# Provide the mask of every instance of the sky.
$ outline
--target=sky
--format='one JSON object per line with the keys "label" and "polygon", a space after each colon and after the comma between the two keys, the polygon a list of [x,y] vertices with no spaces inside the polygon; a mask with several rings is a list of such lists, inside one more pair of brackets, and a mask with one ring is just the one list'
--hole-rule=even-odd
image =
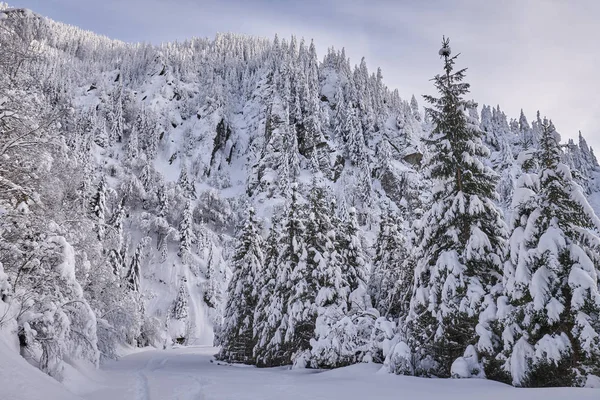
{"label": "sky", "polygon": [[401,97],[408,99],[414,93],[418,100],[422,94],[435,94],[431,78],[441,71],[442,63],[438,56],[442,35],[450,37],[453,53],[461,53],[456,67],[468,67],[467,80],[471,85],[471,97],[480,104],[499,105],[508,116],[517,118],[522,108],[531,123],[538,111],[552,120],[564,139],[577,136],[579,130],[600,156],[600,79],[596,70],[600,65],[600,25],[596,22],[600,12],[600,0],[501,0],[491,1],[469,0],[305,0],[299,1],[263,0],[13,0],[8,3],[16,7],[25,7],[50,18],[128,42],[145,42],[158,43],[196,37],[214,37],[217,32],[232,32],[272,38],[277,34],[282,38],[294,35],[314,40],[319,56],[324,55],[327,47],[344,48],[354,65],[364,56],[371,71],[381,67],[385,83],[392,89],[398,88]]}

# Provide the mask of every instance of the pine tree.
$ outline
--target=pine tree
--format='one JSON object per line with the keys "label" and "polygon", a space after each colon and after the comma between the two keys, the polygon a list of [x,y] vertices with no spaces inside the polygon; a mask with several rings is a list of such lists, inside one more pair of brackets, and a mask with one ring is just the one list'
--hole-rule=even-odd
{"label": "pine tree", "polygon": [[348,215],[341,227],[336,243],[337,252],[339,256],[341,265],[342,283],[344,287],[345,296],[348,302],[347,307],[348,311],[356,307],[354,306],[364,307],[364,305],[358,304],[353,305],[351,294],[360,288],[365,290],[369,261],[368,256],[363,249],[361,236],[355,207],[351,207],[348,211]]}
{"label": "pine tree", "polygon": [[191,260],[190,261],[191,254],[191,250],[195,237],[193,226],[193,216],[192,203],[188,200],[184,209],[179,227],[179,250],[178,255],[182,260],[184,264],[188,264]]}
{"label": "pine tree", "polygon": [[257,289],[257,304],[254,313],[254,333],[255,347],[253,353],[256,362],[259,367],[265,366],[264,355],[269,353],[269,343],[274,334],[275,328],[272,323],[277,320],[277,327],[281,321],[281,316],[276,316],[271,313],[269,309],[276,285],[278,277],[279,245],[281,234],[280,218],[276,215],[272,218],[271,225],[265,245],[265,254],[264,267],[261,274],[257,277],[256,285]]}
{"label": "pine tree", "polygon": [[124,263],[125,260],[123,251],[124,249],[124,242],[123,221],[126,214],[124,204],[124,197],[119,203],[109,223],[112,229],[110,231],[110,235],[113,239],[111,244],[115,247],[110,252],[109,259],[115,276],[122,276],[122,272],[126,266]]}
{"label": "pine tree", "polygon": [[196,191],[195,186],[193,181],[189,178],[186,164],[182,163],[180,175],[177,183],[179,187],[182,191],[184,196],[189,199],[196,199]]}
{"label": "pine tree", "polygon": [[420,122],[422,121],[421,114],[420,112],[418,103],[414,95],[412,95],[410,104],[412,113],[413,113],[413,117],[416,118],[414,119]]}
{"label": "pine tree", "polygon": [[189,294],[187,288],[186,281],[183,279],[179,287],[178,292],[173,308],[172,315],[174,319],[181,320],[186,320],[189,314],[188,311],[188,304]]}
{"label": "pine tree", "polygon": [[92,199],[91,206],[91,210],[96,220],[96,229],[97,235],[99,240],[103,240],[105,234],[105,230],[106,198],[106,182],[104,176],[101,177],[96,193]]}
{"label": "pine tree", "polygon": [[129,164],[133,164],[138,160],[139,151],[138,130],[134,128],[131,132],[129,136],[129,141],[127,147],[127,160]]}
{"label": "pine tree", "polygon": [[245,225],[240,236],[233,260],[233,274],[227,290],[228,299],[225,311],[223,332],[221,337],[222,347],[218,357],[228,362],[237,362],[251,364],[255,363],[254,354],[255,341],[254,336],[254,314],[257,303],[258,294],[256,285],[259,275],[263,272],[264,266],[263,241],[258,223],[255,218],[255,211],[251,208]]}
{"label": "pine tree", "polygon": [[[307,261],[305,270],[301,270],[304,281],[295,282],[290,305],[292,316],[297,318],[289,323],[297,337],[295,347],[297,354],[294,364],[302,366],[334,367],[348,363],[339,359],[337,354],[331,354],[329,347],[332,326],[344,317],[348,309],[349,284],[343,275],[343,261],[337,245],[335,227],[333,223],[334,214],[325,188],[314,178],[309,197],[309,213],[307,221],[306,241],[307,249]],[[292,274],[293,279],[298,275]]]}
{"label": "pine tree", "polygon": [[519,123],[519,132],[522,150],[526,150],[537,147],[539,138],[536,137],[522,109],[521,110],[519,120],[518,125]]}
{"label": "pine tree", "polygon": [[488,318],[479,318],[488,307],[492,307],[501,277],[501,264],[504,254],[506,230],[501,213],[494,204],[497,176],[481,162],[480,158],[489,156],[489,151],[482,143],[483,133],[465,112],[474,105],[462,98],[469,90],[469,83],[464,83],[465,69],[453,72],[456,56],[450,57],[449,40],[445,39],[439,54],[444,60],[444,74],[435,76],[434,80],[441,97],[424,96],[433,107],[426,110],[435,125],[430,137],[425,140],[431,156],[427,163],[427,171],[434,184],[433,203],[420,221],[418,259],[408,324],[413,340],[413,349],[420,360],[415,373],[424,375],[450,376],[451,365],[470,345],[477,344],[481,351],[494,352],[494,345]]}
{"label": "pine tree", "polygon": [[497,357],[499,370],[493,370],[495,378],[511,382],[517,386],[579,386],[585,383],[585,375],[600,373],[600,297],[597,272],[600,265],[598,246],[600,239],[591,229],[600,227],[600,222],[583,196],[581,187],[574,182],[569,167],[561,163],[560,137],[551,122],[543,119],[541,126],[540,149],[534,154],[540,170],[538,174],[524,174],[521,178],[513,201],[516,211],[513,221],[514,228],[510,242],[510,256],[504,271],[505,295],[498,300],[498,313],[502,337],[504,341],[504,351]]}
{"label": "pine tree", "polygon": [[220,262],[222,260],[217,254],[214,244],[211,243],[209,251],[205,277],[206,281],[203,298],[205,303],[211,308],[217,308],[221,302],[222,295],[221,282],[223,278]]}
{"label": "pine tree", "polygon": [[369,278],[368,291],[374,306],[379,312],[381,316],[395,318],[406,317],[408,313],[413,280],[414,270],[413,259],[409,256],[410,242],[403,232],[401,221],[393,211],[388,209],[381,222],[376,244],[376,252],[372,272]]}
{"label": "pine tree", "polygon": [[129,270],[125,278],[127,283],[130,290],[134,292],[140,292],[141,266],[143,260],[145,247],[152,240],[148,237],[144,237],[137,246],[133,256],[131,259]]}
{"label": "pine tree", "polygon": [[291,257],[298,260],[291,269],[290,280],[290,295],[287,306],[288,312],[287,329],[285,337],[285,342],[293,354],[292,361],[302,364],[307,362],[309,357],[307,354],[310,349],[310,342],[314,337],[318,306],[326,306],[338,300],[339,295],[340,275],[339,265],[335,264],[333,239],[331,235],[333,228],[329,219],[324,188],[319,185],[314,179],[309,196],[308,213],[306,217],[306,229],[299,241],[289,251],[296,253]]}
{"label": "pine tree", "polygon": [[[297,348],[294,344],[295,336],[290,328],[290,306],[292,293],[301,277],[299,272],[306,268],[307,252],[305,241],[306,228],[304,223],[306,212],[304,206],[299,203],[297,185],[295,182],[292,186],[292,193],[286,208],[285,214],[281,221],[282,233],[278,239],[278,258],[274,266],[277,270],[275,284],[267,309],[268,320],[260,340],[263,344],[257,353],[257,365],[266,367],[290,364],[292,361],[292,357]],[[274,268],[269,265],[269,269]]]}

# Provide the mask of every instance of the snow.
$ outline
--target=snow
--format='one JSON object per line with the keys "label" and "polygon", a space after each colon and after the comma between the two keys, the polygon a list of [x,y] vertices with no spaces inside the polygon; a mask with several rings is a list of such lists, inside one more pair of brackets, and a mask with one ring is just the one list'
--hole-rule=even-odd
{"label": "snow", "polygon": [[470,378],[472,377],[481,378],[485,377],[482,367],[478,359],[477,352],[472,344],[471,346],[468,346],[463,357],[457,358],[453,363],[451,367],[451,373],[452,377],[457,378]]}
{"label": "snow", "polygon": [[[260,369],[252,367],[214,363],[212,357],[219,349],[203,346],[138,352],[108,364],[94,375],[69,382],[70,390],[30,366],[18,354],[10,352],[0,341],[0,398],[19,400],[142,400],[156,399],[283,400],[308,399],[320,400],[341,399],[347,400],[380,399],[411,399],[416,398],[454,400],[501,400],[509,398],[513,400],[598,399],[598,389],[561,388],[543,389],[517,389],[507,385],[481,379],[430,379],[401,376],[385,373],[378,364],[361,364],[329,371],[298,369],[292,370],[286,367]],[[588,381],[590,387],[597,383],[592,376]]]}
{"label": "snow", "polygon": [[451,55],[451,47],[446,45],[441,48],[440,48],[439,52],[438,52],[440,56],[442,56],[447,57]]}
{"label": "snow", "polygon": [[[213,361],[212,357],[219,349],[204,346],[158,350],[148,350],[135,353],[108,364],[101,370],[84,378],[68,382],[69,390],[48,376],[33,368],[17,354],[11,351],[0,340],[0,398],[19,400],[108,400],[191,399],[248,400],[342,399],[346,400],[381,399],[411,399],[416,398],[454,400],[486,399],[493,400],[507,399],[520,400],[598,399],[598,389],[561,388],[543,389],[518,389],[496,382],[479,379],[430,379],[401,376],[385,373],[378,364],[360,364],[328,371],[299,369],[290,369],[286,367],[260,369],[252,367],[222,364]],[[589,377],[588,387],[598,386],[598,377]]]}
{"label": "snow", "polygon": [[3,337],[0,336],[0,399],[13,400],[37,400],[41,399],[54,400],[76,400],[81,398],[75,395],[57,381],[39,370],[33,367],[7,344],[3,341]]}
{"label": "snow", "polygon": [[[55,243],[62,248],[62,256],[63,262],[57,265],[56,267],[60,272],[62,277],[71,283],[75,283],[77,287],[78,285],[76,284],[75,269],[75,253],[72,246],[68,243],[64,237],[61,236],[51,237],[47,240],[51,243]],[[83,294],[79,286],[77,295],[79,296]]]}
{"label": "snow", "polygon": [[566,353],[570,353],[571,349],[570,340],[564,332],[559,335],[545,335],[535,346],[535,356],[539,359],[544,359],[550,362],[558,363]]}

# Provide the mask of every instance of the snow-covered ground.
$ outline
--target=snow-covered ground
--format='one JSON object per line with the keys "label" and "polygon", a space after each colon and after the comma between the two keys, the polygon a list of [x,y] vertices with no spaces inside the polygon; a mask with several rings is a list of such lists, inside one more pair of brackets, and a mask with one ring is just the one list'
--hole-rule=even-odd
{"label": "snow-covered ground", "polygon": [[132,354],[107,365],[102,370],[66,381],[72,393],[40,372],[23,364],[24,360],[7,360],[4,353],[0,354],[0,400],[69,400],[73,399],[102,400],[183,400],[203,399],[238,400],[250,399],[254,400],[339,399],[349,400],[380,399],[430,399],[459,400],[480,399],[494,400],[507,399],[516,400],[591,399],[598,400],[600,393],[597,389],[556,388],[550,389],[518,389],[498,383],[479,379],[463,380],[424,379],[379,373],[380,366],[372,364],[362,364],[330,371],[292,370],[284,368],[258,369],[253,367],[221,365],[211,361],[216,349],[211,347],[190,347],[168,350],[148,350]]}

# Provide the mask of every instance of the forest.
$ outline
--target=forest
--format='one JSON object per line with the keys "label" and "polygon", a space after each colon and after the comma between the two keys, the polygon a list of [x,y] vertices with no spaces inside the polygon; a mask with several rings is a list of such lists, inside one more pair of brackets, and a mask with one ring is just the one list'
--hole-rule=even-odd
{"label": "forest", "polygon": [[468,72],[444,36],[439,51],[439,72],[432,80],[430,95],[403,98],[384,84],[382,70],[370,71],[364,58],[353,67],[344,50],[330,48],[320,61],[313,43],[295,37],[267,39],[231,34],[159,45],[123,43],[0,2],[0,339],[35,367],[61,382],[70,364],[85,363],[95,367],[119,357],[123,348],[218,345],[218,362],[250,364],[260,368],[291,365],[295,368],[329,369],[374,362],[392,374],[444,378],[485,378],[521,387],[600,386],[600,164],[581,132],[578,141],[562,139],[551,119],[538,112],[533,118],[507,116],[499,106],[479,105],[469,98]]}

